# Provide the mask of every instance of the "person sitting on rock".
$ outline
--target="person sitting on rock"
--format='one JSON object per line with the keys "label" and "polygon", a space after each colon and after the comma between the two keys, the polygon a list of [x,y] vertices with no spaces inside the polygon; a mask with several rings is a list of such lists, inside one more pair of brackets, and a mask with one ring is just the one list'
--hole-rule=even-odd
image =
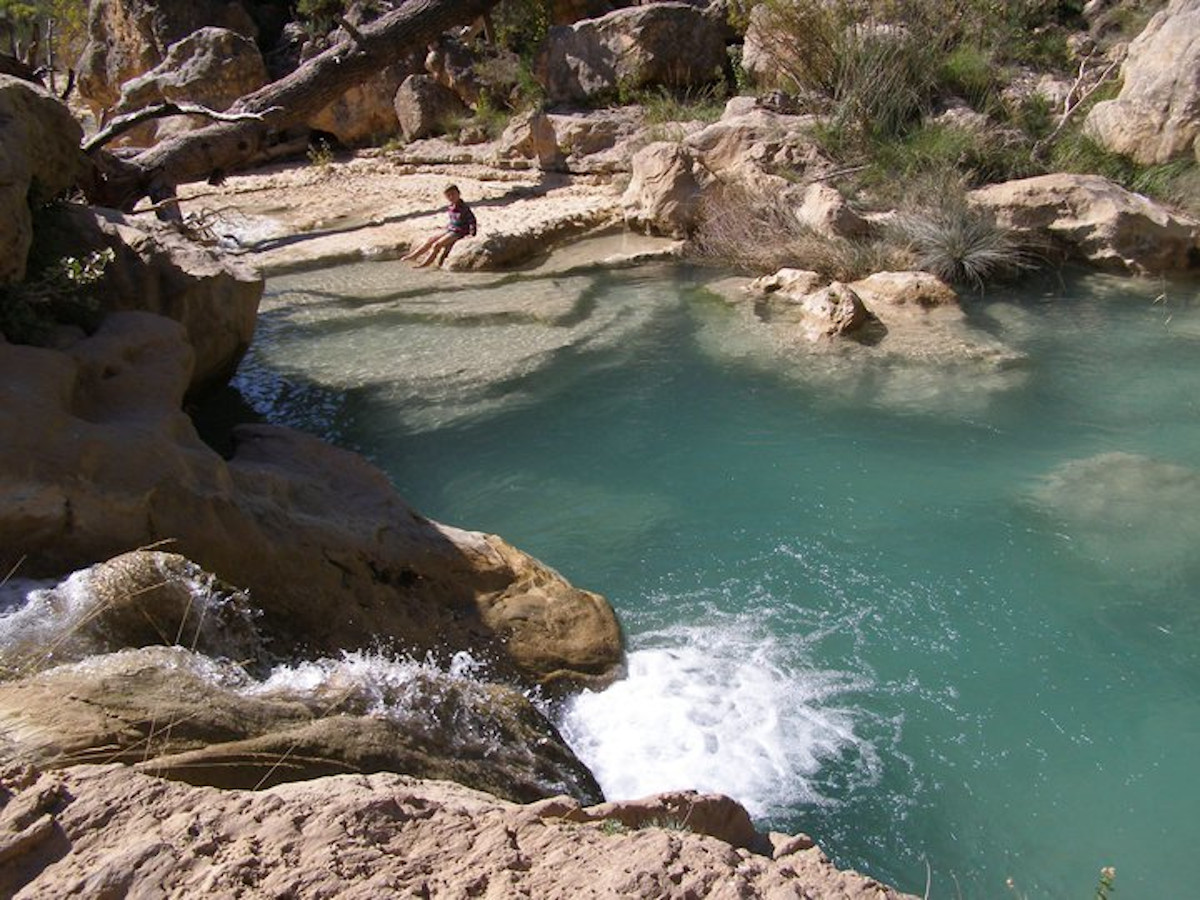
{"label": "person sitting on rock", "polygon": [[458,186],[451,184],[445,189],[444,194],[449,203],[448,211],[449,221],[446,230],[430,238],[426,242],[402,257],[403,260],[414,260],[426,254],[425,258],[417,267],[427,267],[435,262],[440,267],[454,244],[463,237],[477,235],[477,221],[470,207],[463,201]]}

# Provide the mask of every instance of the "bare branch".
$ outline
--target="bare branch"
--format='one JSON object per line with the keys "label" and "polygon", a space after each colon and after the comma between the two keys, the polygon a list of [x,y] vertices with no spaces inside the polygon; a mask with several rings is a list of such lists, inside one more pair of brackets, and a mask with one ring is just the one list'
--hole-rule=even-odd
{"label": "bare branch", "polygon": [[83,143],[82,148],[85,153],[90,153],[110,142],[120,135],[147,121],[179,115],[199,115],[220,122],[263,121],[263,116],[273,110],[266,110],[261,113],[222,113],[197,104],[187,103],[166,102],[158,104],[115,118],[104,128],[91,138]]}

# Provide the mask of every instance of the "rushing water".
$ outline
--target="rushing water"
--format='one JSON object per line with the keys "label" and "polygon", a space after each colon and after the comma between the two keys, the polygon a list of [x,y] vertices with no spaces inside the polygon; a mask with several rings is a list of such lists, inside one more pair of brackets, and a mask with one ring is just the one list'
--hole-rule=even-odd
{"label": "rushing water", "polygon": [[259,411],[368,453],[418,509],[443,521],[496,532],[613,601],[629,633],[629,677],[603,693],[582,695],[561,714],[564,733],[613,798],[687,786],[727,792],[745,803],[763,827],[812,833],[835,859],[922,894],[929,864],[932,898],[1013,896],[1046,897],[1090,896],[1102,865],[1115,865],[1120,898],[1193,896],[1192,852],[1200,836],[1200,555],[1200,305],[1194,285],[1160,285],[1094,277],[1044,284],[1019,297],[968,298],[972,326],[1022,359],[997,371],[863,356],[814,356],[774,345],[679,267],[513,281],[414,274],[382,262],[273,281],[257,345],[239,384]]}

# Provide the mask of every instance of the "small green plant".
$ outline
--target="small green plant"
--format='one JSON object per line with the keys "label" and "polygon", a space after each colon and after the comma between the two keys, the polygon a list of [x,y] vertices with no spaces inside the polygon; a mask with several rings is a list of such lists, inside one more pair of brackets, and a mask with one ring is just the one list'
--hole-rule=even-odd
{"label": "small green plant", "polygon": [[963,98],[975,109],[987,113],[995,105],[999,84],[999,74],[995,59],[989,50],[976,45],[963,43],[951,50],[942,63],[939,73],[939,79],[942,89]]}
{"label": "small green plant", "polygon": [[318,138],[309,144],[306,153],[306,155],[311,165],[322,170],[328,168],[334,160],[334,155],[333,150],[328,141],[323,138]]}
{"label": "small green plant", "polygon": [[628,833],[631,830],[623,823],[616,819],[605,819],[599,823],[599,829],[601,833],[609,836]]}
{"label": "small green plant", "polygon": [[1111,895],[1115,890],[1116,868],[1111,866],[1105,866],[1100,871],[1099,879],[1096,887],[1095,894],[1096,900],[1110,900]]}
{"label": "small green plant", "polygon": [[0,332],[12,343],[43,344],[56,324],[75,325],[89,331],[97,327],[100,316],[100,303],[93,290],[116,255],[110,247],[81,257],[71,256],[62,257],[25,281],[0,287]]}
{"label": "small green plant", "polygon": [[717,121],[724,111],[724,94],[723,85],[712,85],[672,90],[666,87],[638,92],[635,100],[643,107],[647,124],[656,125],[679,122],[698,121],[709,123]]}

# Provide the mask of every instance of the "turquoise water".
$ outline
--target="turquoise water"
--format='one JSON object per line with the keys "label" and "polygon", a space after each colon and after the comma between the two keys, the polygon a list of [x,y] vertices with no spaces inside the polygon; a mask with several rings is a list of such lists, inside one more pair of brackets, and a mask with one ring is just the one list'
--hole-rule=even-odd
{"label": "turquoise water", "polygon": [[630,678],[559,712],[564,732],[613,798],[684,786],[725,791],[747,804],[762,827],[812,833],[834,859],[921,895],[930,866],[932,897],[1009,897],[1008,877],[1024,897],[1091,897],[1101,865],[1116,866],[1119,898],[1192,897],[1191,853],[1200,836],[1200,465],[1200,297],[1195,287],[1080,277],[1031,287],[1020,297],[967,298],[971,326],[1020,357],[998,369],[870,356],[832,357],[776,344],[703,286],[709,274],[675,266],[502,283],[456,275],[422,282],[396,264],[373,264],[275,280],[239,387],[270,418],[315,430],[374,458],[418,510],[445,522],[498,533],[613,601],[629,634]]}

